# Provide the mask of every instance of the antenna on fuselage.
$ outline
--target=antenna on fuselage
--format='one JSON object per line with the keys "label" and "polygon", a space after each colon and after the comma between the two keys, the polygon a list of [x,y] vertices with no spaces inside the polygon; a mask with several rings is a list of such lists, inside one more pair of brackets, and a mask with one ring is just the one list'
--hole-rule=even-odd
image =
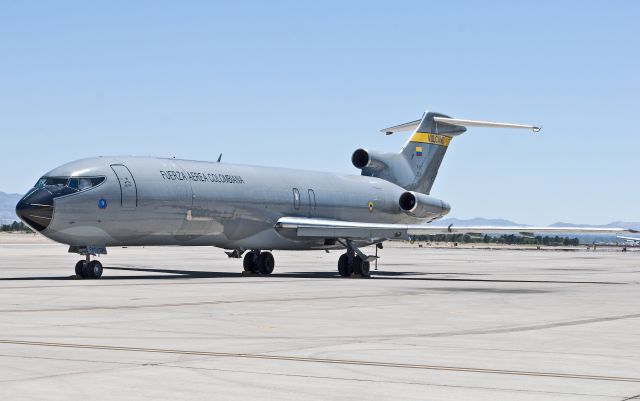
{"label": "antenna on fuselage", "polygon": [[220,163],[222,158],[222,153],[220,153],[219,158],[218,156],[217,162]]}

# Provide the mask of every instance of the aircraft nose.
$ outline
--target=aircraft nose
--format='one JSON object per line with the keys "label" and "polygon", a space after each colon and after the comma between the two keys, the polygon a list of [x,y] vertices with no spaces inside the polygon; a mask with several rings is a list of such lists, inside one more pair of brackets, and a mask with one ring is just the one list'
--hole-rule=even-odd
{"label": "aircraft nose", "polygon": [[20,219],[30,226],[38,231],[42,231],[48,227],[52,219],[54,210],[52,193],[44,188],[36,188],[23,197],[16,206],[16,213]]}

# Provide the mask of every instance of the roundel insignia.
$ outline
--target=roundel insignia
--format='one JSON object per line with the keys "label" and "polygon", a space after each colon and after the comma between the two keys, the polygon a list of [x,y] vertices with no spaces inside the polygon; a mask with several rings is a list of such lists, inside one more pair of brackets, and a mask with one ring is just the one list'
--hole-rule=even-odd
{"label": "roundel insignia", "polygon": [[107,206],[107,201],[103,198],[101,198],[98,202],[98,207],[101,209],[105,209]]}
{"label": "roundel insignia", "polygon": [[369,203],[368,201],[368,208],[370,213],[373,212],[374,207],[374,203],[370,201]]}

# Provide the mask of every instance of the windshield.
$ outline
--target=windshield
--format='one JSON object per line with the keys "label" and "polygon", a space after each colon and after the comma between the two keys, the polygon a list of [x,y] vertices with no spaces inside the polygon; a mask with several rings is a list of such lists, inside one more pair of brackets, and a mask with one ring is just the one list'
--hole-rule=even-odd
{"label": "windshield", "polygon": [[65,186],[69,178],[70,177],[43,177],[37,181],[36,187],[49,186]]}
{"label": "windshield", "polygon": [[82,191],[96,186],[105,181],[105,176],[100,176],[98,177],[43,177],[38,180],[35,187],[53,186],[58,187],[66,187],[78,191]]}
{"label": "windshield", "polygon": [[72,177],[67,184],[68,187],[79,190],[80,191],[88,189],[97,186],[105,180],[105,177]]}

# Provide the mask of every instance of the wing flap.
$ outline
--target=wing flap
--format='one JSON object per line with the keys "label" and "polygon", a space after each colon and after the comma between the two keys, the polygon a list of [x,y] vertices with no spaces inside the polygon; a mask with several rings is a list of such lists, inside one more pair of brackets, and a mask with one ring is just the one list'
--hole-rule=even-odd
{"label": "wing flap", "polygon": [[341,238],[357,238],[373,240],[378,239],[409,239],[406,230],[400,228],[396,229],[378,228],[352,227],[338,227],[334,228],[322,227],[302,227],[297,229],[298,236],[305,237],[318,237]]}

